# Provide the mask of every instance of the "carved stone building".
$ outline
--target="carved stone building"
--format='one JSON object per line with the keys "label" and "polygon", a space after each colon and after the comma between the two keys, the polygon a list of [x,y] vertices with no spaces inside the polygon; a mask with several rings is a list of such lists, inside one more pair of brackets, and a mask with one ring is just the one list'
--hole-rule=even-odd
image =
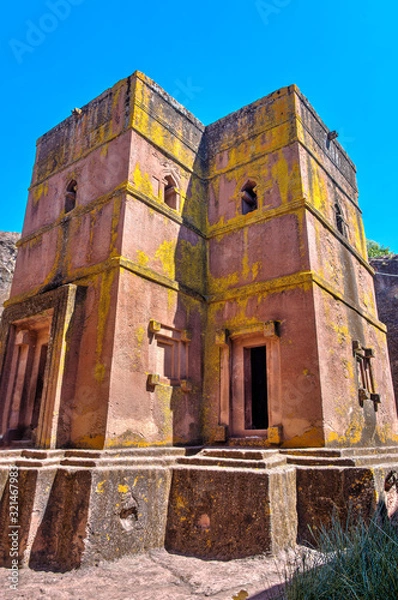
{"label": "carved stone building", "polygon": [[[25,485],[36,489],[35,504],[25,506],[26,515],[42,511],[42,525],[29,517],[24,549],[34,564],[79,564],[85,530],[88,543],[84,556],[110,557],[167,543],[170,549],[215,557],[235,557],[282,546],[295,540],[297,523],[305,532],[318,506],[335,485],[342,503],[366,480],[369,504],[373,506],[377,484],[373,470],[356,469],[343,476],[340,466],[347,466],[346,450],[396,444],[398,431],[384,327],[376,315],[372,270],[368,263],[354,165],[295,85],[286,87],[206,127],[142,73],[137,72],[101,95],[38,140],[36,160],[11,294],[3,315],[1,338],[1,430],[6,456],[18,456],[27,473]],[[307,459],[320,466],[304,484],[302,470],[297,490],[307,490],[317,480],[310,498],[299,498],[300,515],[296,516],[296,471],[290,463]],[[184,448],[201,444],[221,446],[190,460]],[[32,460],[48,467],[33,484]],[[228,452],[228,446],[259,446],[258,450]],[[300,448],[304,457],[285,459],[289,448]],[[66,504],[61,519],[53,515],[62,502]],[[122,537],[126,531],[136,535],[134,544]],[[228,541],[239,528],[239,545]],[[78,558],[64,558],[72,546]],[[232,510],[224,511],[226,493]],[[53,539],[65,540],[65,548]]]}
{"label": "carved stone building", "polygon": [[40,139],[10,300],[5,311],[2,339],[2,435],[11,440],[31,441],[40,448],[100,448],[139,444],[193,444],[254,436],[284,447],[385,443],[398,434],[383,324],[377,320],[371,270],[368,264],[353,164],[295,86],[284,88],[206,128],[146,77],[137,72],[84,107]]}

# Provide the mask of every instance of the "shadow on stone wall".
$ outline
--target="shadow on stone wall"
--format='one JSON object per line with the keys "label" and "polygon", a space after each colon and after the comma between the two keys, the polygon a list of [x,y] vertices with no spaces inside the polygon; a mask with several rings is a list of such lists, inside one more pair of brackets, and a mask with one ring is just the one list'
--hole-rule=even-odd
{"label": "shadow on stone wall", "polygon": [[395,398],[398,410],[398,255],[370,259],[370,264],[375,270],[375,289],[377,305],[380,320],[387,326],[387,340],[391,366]]}
{"label": "shadow on stone wall", "polygon": [[79,567],[84,549],[90,499],[92,473],[88,471],[81,471],[69,472],[65,470],[58,470],[56,474],[50,494],[51,501],[49,501],[35,538],[30,555],[29,567],[34,570],[48,570],[56,572],[66,572]]}

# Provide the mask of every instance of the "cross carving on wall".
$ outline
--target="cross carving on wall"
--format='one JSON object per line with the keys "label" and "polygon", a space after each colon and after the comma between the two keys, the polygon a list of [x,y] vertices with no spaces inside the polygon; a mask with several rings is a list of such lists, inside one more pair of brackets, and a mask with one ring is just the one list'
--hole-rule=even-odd
{"label": "cross carving on wall", "polygon": [[353,341],[353,351],[356,359],[358,378],[358,397],[361,408],[364,406],[364,401],[369,399],[373,402],[375,413],[378,409],[378,405],[381,401],[380,395],[375,392],[375,384],[371,360],[374,358],[374,350],[371,348],[363,348],[359,341]]}

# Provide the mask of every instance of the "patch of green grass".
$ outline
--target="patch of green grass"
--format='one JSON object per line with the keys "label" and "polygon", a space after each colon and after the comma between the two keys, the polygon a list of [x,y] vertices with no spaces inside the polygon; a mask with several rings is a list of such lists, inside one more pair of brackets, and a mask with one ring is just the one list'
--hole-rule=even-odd
{"label": "patch of green grass", "polygon": [[377,514],[368,525],[361,519],[343,525],[335,518],[329,531],[322,530],[317,539],[317,552],[311,552],[298,555],[293,574],[290,576],[281,600],[398,600],[398,532],[387,519],[383,519]]}

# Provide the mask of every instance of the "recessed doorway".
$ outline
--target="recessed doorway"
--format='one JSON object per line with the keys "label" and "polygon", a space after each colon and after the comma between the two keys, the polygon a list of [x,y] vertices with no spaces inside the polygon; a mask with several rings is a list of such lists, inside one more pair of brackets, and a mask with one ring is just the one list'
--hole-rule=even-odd
{"label": "recessed doorway", "polygon": [[231,379],[230,432],[233,437],[267,437],[267,430],[271,423],[270,390],[270,381],[272,361],[272,351],[264,341],[264,336],[255,334],[250,336],[243,335],[232,340],[231,356],[232,362]]}
{"label": "recessed doorway", "polygon": [[266,345],[244,348],[244,386],[245,408],[245,430],[263,430],[268,428],[268,399],[267,376],[267,360]]}
{"label": "recessed doorway", "polygon": [[6,440],[10,443],[35,443],[42,405],[48,350],[49,339],[52,315],[44,314],[34,318],[23,320],[13,325],[13,338],[11,367],[5,405],[6,409],[4,416],[5,420]]}

